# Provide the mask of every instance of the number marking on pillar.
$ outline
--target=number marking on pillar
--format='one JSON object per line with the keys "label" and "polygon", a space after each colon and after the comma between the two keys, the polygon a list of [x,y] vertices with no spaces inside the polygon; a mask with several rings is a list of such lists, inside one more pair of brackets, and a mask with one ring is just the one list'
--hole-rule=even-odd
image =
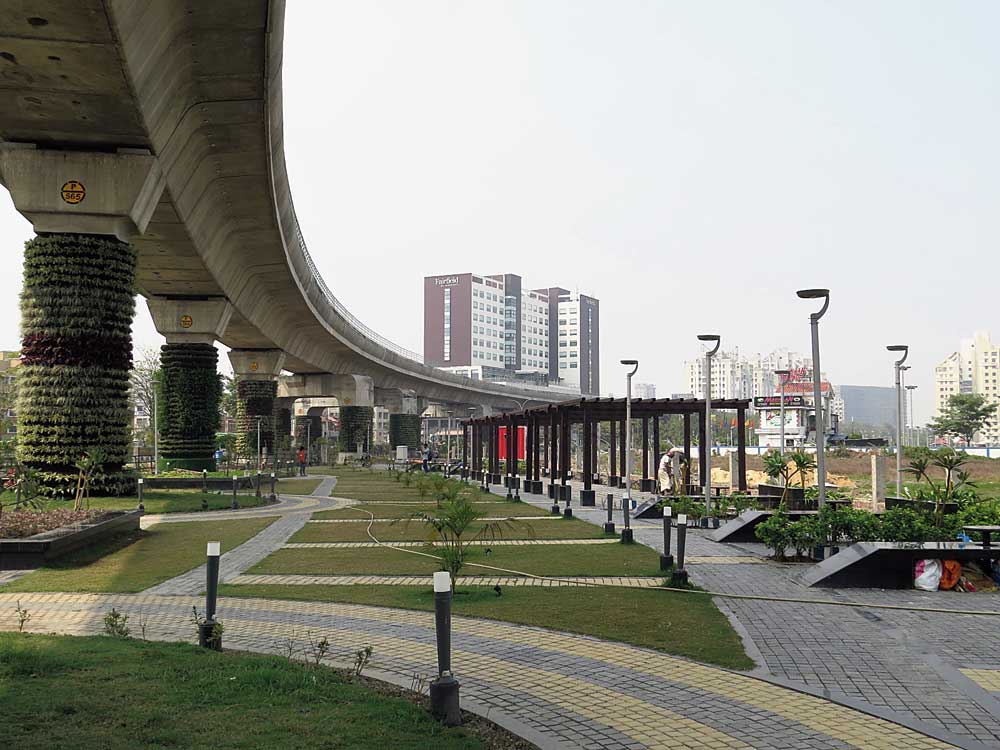
{"label": "number marking on pillar", "polygon": [[83,183],[76,180],[69,180],[62,185],[61,192],[61,196],[64,202],[73,205],[81,203],[84,199],[86,195],[86,189]]}

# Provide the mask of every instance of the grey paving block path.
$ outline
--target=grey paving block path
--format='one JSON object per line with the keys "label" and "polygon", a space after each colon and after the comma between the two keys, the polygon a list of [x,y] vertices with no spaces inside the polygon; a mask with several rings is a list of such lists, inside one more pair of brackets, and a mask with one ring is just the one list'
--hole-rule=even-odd
{"label": "grey paving block path", "polygon": [[[763,557],[767,550],[759,544],[734,545],[711,542],[700,529],[688,531],[687,556],[697,556],[698,563],[687,568],[692,582],[709,590],[724,593],[856,602],[860,607],[837,607],[808,604],[722,599],[715,600],[735,621],[743,637],[753,640],[747,651],[763,657],[762,669],[771,675],[896,712],[907,719],[925,722],[992,748],[1000,748],[1000,701],[958,670],[979,664],[997,662],[1000,651],[1000,618],[864,608],[864,604],[888,604],[942,609],[957,608],[1000,612],[1000,595],[860,589],[808,589],[797,582],[803,565],[767,562],[763,564],[712,563],[710,557]],[[632,521],[636,540],[662,552],[662,525],[660,521]],[[599,525],[606,521],[606,510],[581,507],[573,501],[574,516]],[[615,498],[615,524],[622,528],[622,489],[611,491]],[[552,504],[547,497],[524,495],[525,500],[542,508]],[[603,501],[608,491],[600,489],[597,497]],[[632,492],[634,498],[650,497],[644,493]],[[574,496],[578,496],[580,485],[574,482]]]}

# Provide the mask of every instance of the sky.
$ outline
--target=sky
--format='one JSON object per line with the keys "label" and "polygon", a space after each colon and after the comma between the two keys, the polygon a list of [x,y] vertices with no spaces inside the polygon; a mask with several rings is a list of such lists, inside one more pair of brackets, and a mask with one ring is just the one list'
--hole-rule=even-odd
{"label": "sky", "polygon": [[[498,2],[338,1],[288,4],[284,64],[285,146],[296,209],[311,253],[332,290],[362,321],[408,349],[422,350],[422,279],[426,274],[519,272],[531,287],[565,286],[601,299],[602,392],[624,391],[623,357],[641,361],[636,381],[656,383],[660,395],[686,390],[682,362],[700,353],[697,333],[719,333],[725,349],[809,351],[808,315],[816,306],[794,296],[801,287],[830,287],[832,304],[821,325],[822,368],[835,384],[892,385],[892,358],[886,344],[909,343],[917,422],[930,416],[934,366],[977,329],[1000,334],[992,304],[999,274],[1000,134],[1000,46],[995,44],[1000,4],[987,2],[769,0],[765,2],[527,0]],[[0,192],[0,236],[8,253],[8,273],[0,277],[0,347],[17,348],[20,248],[31,229]],[[137,346],[161,344],[141,302],[134,330]]]}

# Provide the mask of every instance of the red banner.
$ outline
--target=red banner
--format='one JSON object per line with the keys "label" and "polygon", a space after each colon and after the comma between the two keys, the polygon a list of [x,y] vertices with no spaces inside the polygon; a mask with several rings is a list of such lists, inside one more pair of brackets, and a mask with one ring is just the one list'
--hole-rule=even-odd
{"label": "red banner", "polygon": [[[516,452],[518,460],[525,460],[526,454],[525,446],[526,434],[526,426],[518,426],[516,440],[517,441]],[[502,426],[499,429],[499,456],[500,460],[506,460],[507,456],[507,428]]]}

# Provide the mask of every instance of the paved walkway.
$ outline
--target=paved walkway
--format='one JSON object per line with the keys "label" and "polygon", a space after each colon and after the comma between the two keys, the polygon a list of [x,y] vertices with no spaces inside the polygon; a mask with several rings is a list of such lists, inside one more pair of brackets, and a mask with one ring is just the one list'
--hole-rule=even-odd
{"label": "paved walkway", "polygon": [[[701,530],[689,530],[687,551],[691,581],[713,592],[858,602],[860,607],[836,607],[780,602],[719,599],[714,600],[736,625],[761,673],[891,711],[907,720],[925,722],[992,748],[1000,748],[1000,695],[982,685],[1000,677],[1000,619],[909,611],[866,609],[864,604],[890,604],[942,609],[955,608],[1000,612],[1000,595],[905,590],[817,589],[804,587],[797,581],[804,565],[765,562],[766,548],[757,544],[731,545],[709,541]],[[636,540],[662,552],[662,522],[635,521],[633,525]],[[606,521],[606,510],[582,507],[574,500],[574,516],[601,525]],[[539,508],[552,505],[547,496],[521,495]],[[988,680],[962,670],[980,669],[992,675]],[[733,559],[755,558],[760,564],[733,564]],[[621,507],[622,490],[614,490],[617,508]],[[617,509],[614,520],[620,530],[623,514]],[[597,496],[603,501],[609,492],[602,487]],[[579,497],[579,485],[574,483],[574,498]],[[640,500],[650,495],[632,492]]]}
{"label": "paved walkway", "polygon": [[[496,719],[519,722],[533,741],[545,748],[592,750],[657,748],[698,750],[801,749],[930,750],[957,746],[856,710],[747,676],[626,645],[497,622],[454,617],[453,660],[465,698],[486,707]],[[374,648],[370,668],[409,685],[415,676],[427,677],[436,661],[433,614],[355,605],[224,598],[218,604],[227,648],[277,653],[307,654],[310,639],[329,638],[331,664],[350,665],[355,651],[369,644]],[[129,615],[134,634],[144,622],[147,639],[192,641],[195,634],[190,618],[191,607],[202,603],[198,597],[148,595],[0,594],[0,610],[13,609],[16,598],[32,615],[27,630],[76,634],[101,633],[103,615],[113,607]],[[0,627],[16,628],[13,618],[4,618]]]}

